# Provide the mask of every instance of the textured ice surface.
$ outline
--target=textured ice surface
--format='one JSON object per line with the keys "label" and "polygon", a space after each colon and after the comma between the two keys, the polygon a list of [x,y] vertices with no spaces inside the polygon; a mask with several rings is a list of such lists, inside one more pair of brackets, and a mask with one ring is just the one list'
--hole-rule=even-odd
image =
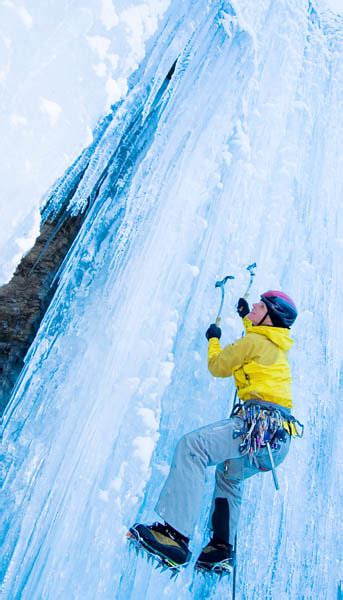
{"label": "textured ice surface", "polygon": [[[5,417],[3,429],[4,476],[1,502],[4,509],[2,567],[5,599],[99,598],[103,599],[230,598],[229,583],[207,586],[188,569],[173,583],[145,562],[128,555],[124,531],[135,519],[155,519],[153,509],[178,437],[185,432],[226,415],[232,403],[232,385],[214,379],[207,373],[205,329],[215,315],[219,299],[213,282],[229,273],[237,276],[228,286],[223,321],[224,344],[240,334],[241,324],[234,314],[234,303],[247,285],[245,266],[255,260],[259,264],[253,294],[278,286],[294,296],[301,310],[294,331],[296,343],[291,355],[294,378],[295,415],[306,425],[305,439],[293,442],[288,459],[278,469],[281,491],[275,492],[270,473],[247,482],[239,536],[238,596],[244,600],[335,598],[342,573],[342,422],[340,416],[343,323],[341,305],[343,246],[342,179],[343,165],[342,84],[342,20],[317,6],[296,0],[282,2],[173,1],[160,26],[128,97],[120,106],[119,124],[139,116],[146,125],[144,150],[138,146],[135,166],[112,197],[110,174],[104,179],[94,206],[69,256],[56,295],[27,358],[26,366]],[[115,126],[99,141],[83,182],[84,193],[90,193],[111,159],[110,146],[117,143]],[[201,545],[213,475],[210,471],[202,513],[192,547],[195,557]],[[171,82],[156,106],[156,95],[175,58],[179,58]],[[73,199],[73,210],[82,210],[83,195],[79,194]]]}

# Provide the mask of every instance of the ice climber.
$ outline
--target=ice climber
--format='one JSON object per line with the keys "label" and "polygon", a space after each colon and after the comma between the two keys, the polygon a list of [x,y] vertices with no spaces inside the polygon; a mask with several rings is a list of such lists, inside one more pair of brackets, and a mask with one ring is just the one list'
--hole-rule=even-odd
{"label": "ice climber", "polygon": [[211,538],[196,561],[196,568],[218,572],[222,569],[230,569],[235,563],[235,553],[234,542],[238,524],[244,480],[258,473],[271,470],[271,457],[276,468],[285,458],[289,449],[291,436],[297,434],[295,420],[292,416],[291,375],[287,354],[293,343],[289,332],[297,316],[296,306],[289,296],[279,291],[266,291],[250,311],[247,300],[240,298],[236,310],[243,319],[246,334],[222,349],[220,344],[221,330],[217,325],[211,324],[205,333],[208,343],[208,369],[214,377],[234,377],[239,401],[234,408],[231,417],[202,427],[183,436],[177,444],[170,471],[156,506],[156,511],[164,522],[147,525],[136,523],[129,531],[129,537],[167,566],[177,568],[188,563],[191,557],[189,543],[201,509],[206,468],[216,465],[215,484],[209,524],[212,533]]}

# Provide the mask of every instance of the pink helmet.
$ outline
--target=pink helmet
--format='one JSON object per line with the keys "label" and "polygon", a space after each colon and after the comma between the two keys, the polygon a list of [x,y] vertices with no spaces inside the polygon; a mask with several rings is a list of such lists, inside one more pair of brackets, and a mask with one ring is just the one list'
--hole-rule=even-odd
{"label": "pink helmet", "polygon": [[267,306],[268,312],[274,326],[279,327],[290,328],[293,324],[298,314],[294,301],[286,294],[280,291],[270,290],[261,295],[261,299],[265,304]]}

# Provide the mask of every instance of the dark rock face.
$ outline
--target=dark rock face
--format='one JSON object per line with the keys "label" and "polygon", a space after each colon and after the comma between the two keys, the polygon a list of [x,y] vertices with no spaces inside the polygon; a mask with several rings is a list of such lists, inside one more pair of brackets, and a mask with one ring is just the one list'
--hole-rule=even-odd
{"label": "dark rock face", "polygon": [[0,288],[0,414],[2,414],[8,402],[11,391],[24,364],[24,358],[35,336],[44,315],[55,292],[57,284],[56,275],[65,257],[83,222],[86,215],[82,214],[75,217],[65,216],[63,221],[59,218],[48,220],[42,224],[40,234],[31,250],[23,257],[10,282]]}

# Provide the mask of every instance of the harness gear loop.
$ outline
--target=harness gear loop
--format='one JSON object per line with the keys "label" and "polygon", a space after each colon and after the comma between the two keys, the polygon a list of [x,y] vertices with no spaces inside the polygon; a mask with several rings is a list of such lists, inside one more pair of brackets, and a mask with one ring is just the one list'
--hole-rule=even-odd
{"label": "harness gear loop", "polygon": [[[232,417],[239,416],[242,421],[242,428],[234,430],[233,435],[234,438],[241,437],[242,440],[239,446],[239,451],[242,456],[248,455],[250,464],[254,463],[259,469],[257,457],[261,449],[267,447],[269,455],[270,448],[275,449],[280,448],[280,443],[286,441],[286,432],[296,437],[302,437],[304,429],[303,425],[291,415],[286,415],[282,414],[282,408],[279,409],[275,407],[262,405],[257,402],[249,402],[247,405],[239,403],[234,406],[232,412]],[[302,429],[301,433],[298,432],[295,423],[297,423]]]}

